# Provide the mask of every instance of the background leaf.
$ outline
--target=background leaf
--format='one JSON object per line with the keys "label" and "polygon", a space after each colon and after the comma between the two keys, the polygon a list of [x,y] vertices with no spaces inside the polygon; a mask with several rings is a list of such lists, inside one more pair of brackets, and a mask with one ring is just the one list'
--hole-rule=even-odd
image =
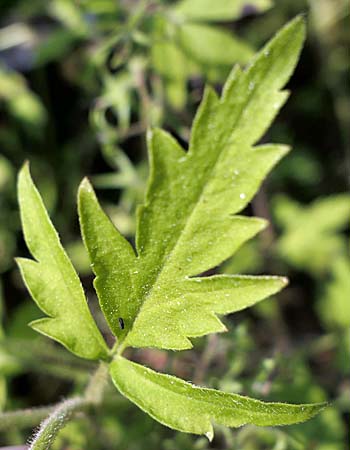
{"label": "background leaf", "polygon": [[187,54],[197,62],[205,66],[217,65],[232,66],[232,61],[237,61],[241,63],[246,63],[254,54],[252,47],[242,40],[223,30],[217,27],[191,23],[185,23],[177,29],[177,39],[179,44]]}
{"label": "background leaf", "polygon": [[343,258],[336,261],[331,272],[332,278],[326,287],[326,290],[318,305],[318,310],[324,324],[325,324],[330,328],[343,329],[346,333],[350,326],[350,262],[350,258]]}
{"label": "background leaf", "polygon": [[228,21],[236,19],[248,13],[260,11],[264,11],[272,6],[272,0],[221,0],[217,2],[213,2],[210,0],[182,0],[174,8],[175,12],[186,19],[202,21]]}
{"label": "background leaf", "polygon": [[[331,266],[338,256],[345,256],[347,249],[346,241],[340,232],[347,226],[350,216],[350,194],[344,193],[325,198],[320,198],[310,205],[306,206],[300,205],[284,197],[278,197],[275,201],[275,210],[276,218],[286,231],[276,244],[279,255],[294,266],[304,270],[308,270],[316,274],[321,274]],[[314,255],[311,259],[310,254]]]}

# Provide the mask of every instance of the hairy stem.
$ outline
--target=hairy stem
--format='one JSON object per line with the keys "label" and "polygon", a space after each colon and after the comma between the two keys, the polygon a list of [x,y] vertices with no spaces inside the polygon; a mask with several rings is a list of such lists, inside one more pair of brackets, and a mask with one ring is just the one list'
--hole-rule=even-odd
{"label": "hairy stem", "polygon": [[97,370],[92,376],[83,396],[65,400],[50,410],[50,414],[41,424],[38,430],[33,436],[30,441],[30,445],[29,450],[48,450],[51,446],[60,430],[62,429],[74,414],[78,412],[84,412],[90,409],[90,407],[98,405],[102,402],[104,389],[106,385],[108,372],[108,368],[105,363],[101,363]]}
{"label": "hairy stem", "polygon": [[84,396],[86,400],[93,404],[97,405],[101,403],[103,398],[103,393],[107,383],[108,377],[108,365],[101,362],[98,368],[92,376],[85,390],[85,394]]}
{"label": "hairy stem", "polygon": [[84,410],[89,406],[89,402],[84,397],[78,397],[70,399],[64,401],[56,407],[53,411],[42,423],[37,433],[33,437],[30,444],[29,450],[46,450],[50,448],[58,433],[60,431],[75,412]]}

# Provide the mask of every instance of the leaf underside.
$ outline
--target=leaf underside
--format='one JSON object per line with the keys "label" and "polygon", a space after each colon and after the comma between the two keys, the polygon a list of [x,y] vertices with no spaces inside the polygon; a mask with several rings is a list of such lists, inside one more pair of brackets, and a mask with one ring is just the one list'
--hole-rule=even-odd
{"label": "leaf underside", "polygon": [[274,426],[294,424],[310,419],[325,407],[324,403],[295,405],[280,403],[267,403],[236,394],[227,393],[211,389],[199,387],[175,377],[157,372],[119,356],[113,362],[110,367],[110,373],[114,383],[120,392],[147,413],[162,424],[179,431],[197,434],[204,434],[211,440],[213,436],[213,423],[220,424],[231,427],[239,427],[245,424],[254,424],[260,426]]}
{"label": "leaf underside", "polygon": [[35,187],[31,178],[28,164],[25,164],[20,172],[18,182],[18,195],[23,232],[27,246],[35,260],[17,258],[17,262],[24,281],[31,295],[41,310],[50,317],[37,320],[30,324],[35,330],[61,343],[72,352],[79,356],[89,359],[106,359],[108,352],[106,345],[90,313],[79,278],[60,242],[58,235],[51,222],[39,193]]}
{"label": "leaf underside", "polygon": [[[280,290],[285,284],[285,279],[276,277],[241,277],[229,276],[197,277],[202,273],[216,266],[228,258],[245,242],[267,225],[262,219],[237,215],[253,197],[265,176],[288,150],[287,146],[272,144],[253,146],[267,129],[288,96],[287,92],[281,90],[294,70],[304,38],[304,20],[298,17],[278,33],[256,57],[250,67],[243,71],[238,67],[234,68],[219,98],[211,88],[207,89],[193,125],[187,153],[171,135],[159,129],[152,130],[148,136],[150,174],[145,202],[139,209],[137,220],[136,251],[119,233],[102,210],[87,179],[80,186],[78,202],[82,234],[96,275],[95,286],[102,309],[113,332],[118,338],[121,350],[127,346],[161,348],[179,350],[191,348],[192,344],[188,338],[226,330],[217,315],[230,313],[247,307]],[[120,329],[119,318],[123,318],[125,329]]]}

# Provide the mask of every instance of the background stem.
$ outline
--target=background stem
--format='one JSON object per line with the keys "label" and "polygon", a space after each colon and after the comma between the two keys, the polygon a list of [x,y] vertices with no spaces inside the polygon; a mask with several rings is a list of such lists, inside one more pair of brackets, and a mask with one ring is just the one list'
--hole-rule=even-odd
{"label": "background stem", "polygon": [[2,413],[0,415],[0,431],[4,431],[11,427],[20,427],[22,428],[34,426],[39,422],[49,415],[55,408],[54,406],[49,406],[47,407],[31,408],[20,410]]}

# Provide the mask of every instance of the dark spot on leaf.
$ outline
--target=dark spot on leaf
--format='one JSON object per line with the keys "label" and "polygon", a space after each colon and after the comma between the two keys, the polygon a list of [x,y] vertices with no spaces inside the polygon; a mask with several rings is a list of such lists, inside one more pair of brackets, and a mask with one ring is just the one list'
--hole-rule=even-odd
{"label": "dark spot on leaf", "polygon": [[254,5],[247,3],[249,4],[244,5],[241,15],[244,16],[255,14],[259,11],[258,10]]}

